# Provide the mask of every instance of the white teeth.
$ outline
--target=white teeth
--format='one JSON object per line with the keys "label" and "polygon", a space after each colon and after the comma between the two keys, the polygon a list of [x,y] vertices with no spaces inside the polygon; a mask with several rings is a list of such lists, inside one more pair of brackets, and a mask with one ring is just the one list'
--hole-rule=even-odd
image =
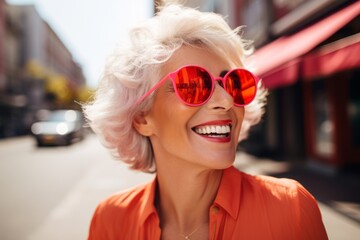
{"label": "white teeth", "polygon": [[222,128],[221,126],[216,126],[216,132],[220,132],[223,133]]}
{"label": "white teeth", "polygon": [[[208,125],[207,127],[203,129],[204,134],[211,133],[211,129]],[[204,131],[205,131],[205,132],[204,133]]]}
{"label": "white teeth", "polygon": [[201,134],[226,134],[230,133],[231,128],[230,127],[229,125],[221,125],[223,126],[216,125],[217,126],[213,125],[209,126],[205,126],[197,127],[194,129],[196,133]]}

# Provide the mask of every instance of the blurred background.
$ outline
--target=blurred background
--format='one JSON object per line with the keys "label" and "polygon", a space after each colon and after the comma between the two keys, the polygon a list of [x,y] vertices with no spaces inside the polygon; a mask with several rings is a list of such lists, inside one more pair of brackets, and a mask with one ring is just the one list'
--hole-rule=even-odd
{"label": "blurred background", "polygon": [[[103,148],[91,131],[83,127],[84,121],[79,103],[90,101],[98,83],[106,56],[114,49],[118,41],[126,38],[127,30],[135,23],[152,16],[159,1],[145,0],[128,1],[116,0],[99,1],[95,0],[0,0],[0,239],[86,239],[90,219],[97,203],[109,194],[151,179],[153,175],[131,172],[125,166],[113,160],[107,150]],[[247,64],[264,82],[270,93],[265,116],[261,123],[252,129],[249,139],[239,144],[236,166],[246,172],[292,178],[301,182],[318,200],[330,239],[359,239],[360,233],[360,93],[360,1],[345,0],[193,0],[183,2],[187,5],[205,11],[212,11],[225,15],[231,27],[245,25],[243,34],[245,38],[254,40],[255,52],[248,60]]]}

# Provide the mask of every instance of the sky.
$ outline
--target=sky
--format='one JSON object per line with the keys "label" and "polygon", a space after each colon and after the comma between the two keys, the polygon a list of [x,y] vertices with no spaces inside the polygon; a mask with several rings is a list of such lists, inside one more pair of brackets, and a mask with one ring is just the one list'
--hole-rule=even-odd
{"label": "sky", "polygon": [[131,26],[152,16],[153,14],[153,0],[54,0],[5,0],[9,4],[33,4],[42,18],[50,25],[73,55],[74,60],[82,66],[84,74],[90,87],[96,87],[106,58],[115,48],[117,43],[122,39],[127,37],[127,33]]}

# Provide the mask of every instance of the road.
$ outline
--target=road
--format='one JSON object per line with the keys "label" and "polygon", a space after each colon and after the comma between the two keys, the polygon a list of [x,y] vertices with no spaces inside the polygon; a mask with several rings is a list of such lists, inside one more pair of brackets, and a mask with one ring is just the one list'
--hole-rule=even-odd
{"label": "road", "polygon": [[[94,136],[90,134],[83,141],[67,147],[59,147],[37,148],[31,137],[21,137],[0,141],[0,240],[75,240],[86,239],[90,220],[94,210],[100,200],[113,193],[152,179],[153,175],[131,171],[123,164],[112,159],[108,150],[104,148]],[[331,240],[356,240],[360,234],[360,226],[358,221],[348,217],[350,212],[354,218],[360,219],[360,211],[351,212],[347,209],[343,210],[327,204],[336,201],[336,195],[348,196],[355,196],[355,198],[348,198],[354,209],[360,209],[356,191],[354,195],[354,189],[358,189],[359,177],[341,179],[336,176],[328,177],[301,169],[295,172],[288,162],[281,162],[268,159],[261,159],[239,152],[236,159],[235,166],[250,174],[262,174],[294,178],[305,184],[318,199],[324,200],[326,196],[330,196],[332,200],[319,202],[325,226]],[[352,180],[346,182],[337,186],[335,183],[345,182],[342,180]],[[331,182],[332,188],[327,187]]]}
{"label": "road", "polygon": [[127,167],[112,159],[107,149],[103,148],[93,135],[89,135],[85,140],[68,147],[55,147],[37,148],[31,137],[23,137],[0,141],[0,187],[1,191],[0,204],[0,240],[43,240],[86,239],[90,219],[95,207],[100,200],[112,193],[131,186],[150,180],[153,176],[148,174],[137,173],[129,171]]}

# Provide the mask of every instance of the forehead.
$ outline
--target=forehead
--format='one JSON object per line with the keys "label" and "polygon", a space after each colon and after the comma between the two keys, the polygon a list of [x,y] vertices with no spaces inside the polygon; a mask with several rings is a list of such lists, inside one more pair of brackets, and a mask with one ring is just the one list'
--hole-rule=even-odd
{"label": "forehead", "polygon": [[225,70],[229,70],[231,65],[230,60],[225,59],[214,52],[204,47],[199,47],[183,46],[177,50],[173,55],[161,68],[160,74],[165,75],[170,72],[172,72],[178,69],[183,66],[188,65],[195,65],[200,66],[206,69],[215,76],[218,76],[221,72]]}

